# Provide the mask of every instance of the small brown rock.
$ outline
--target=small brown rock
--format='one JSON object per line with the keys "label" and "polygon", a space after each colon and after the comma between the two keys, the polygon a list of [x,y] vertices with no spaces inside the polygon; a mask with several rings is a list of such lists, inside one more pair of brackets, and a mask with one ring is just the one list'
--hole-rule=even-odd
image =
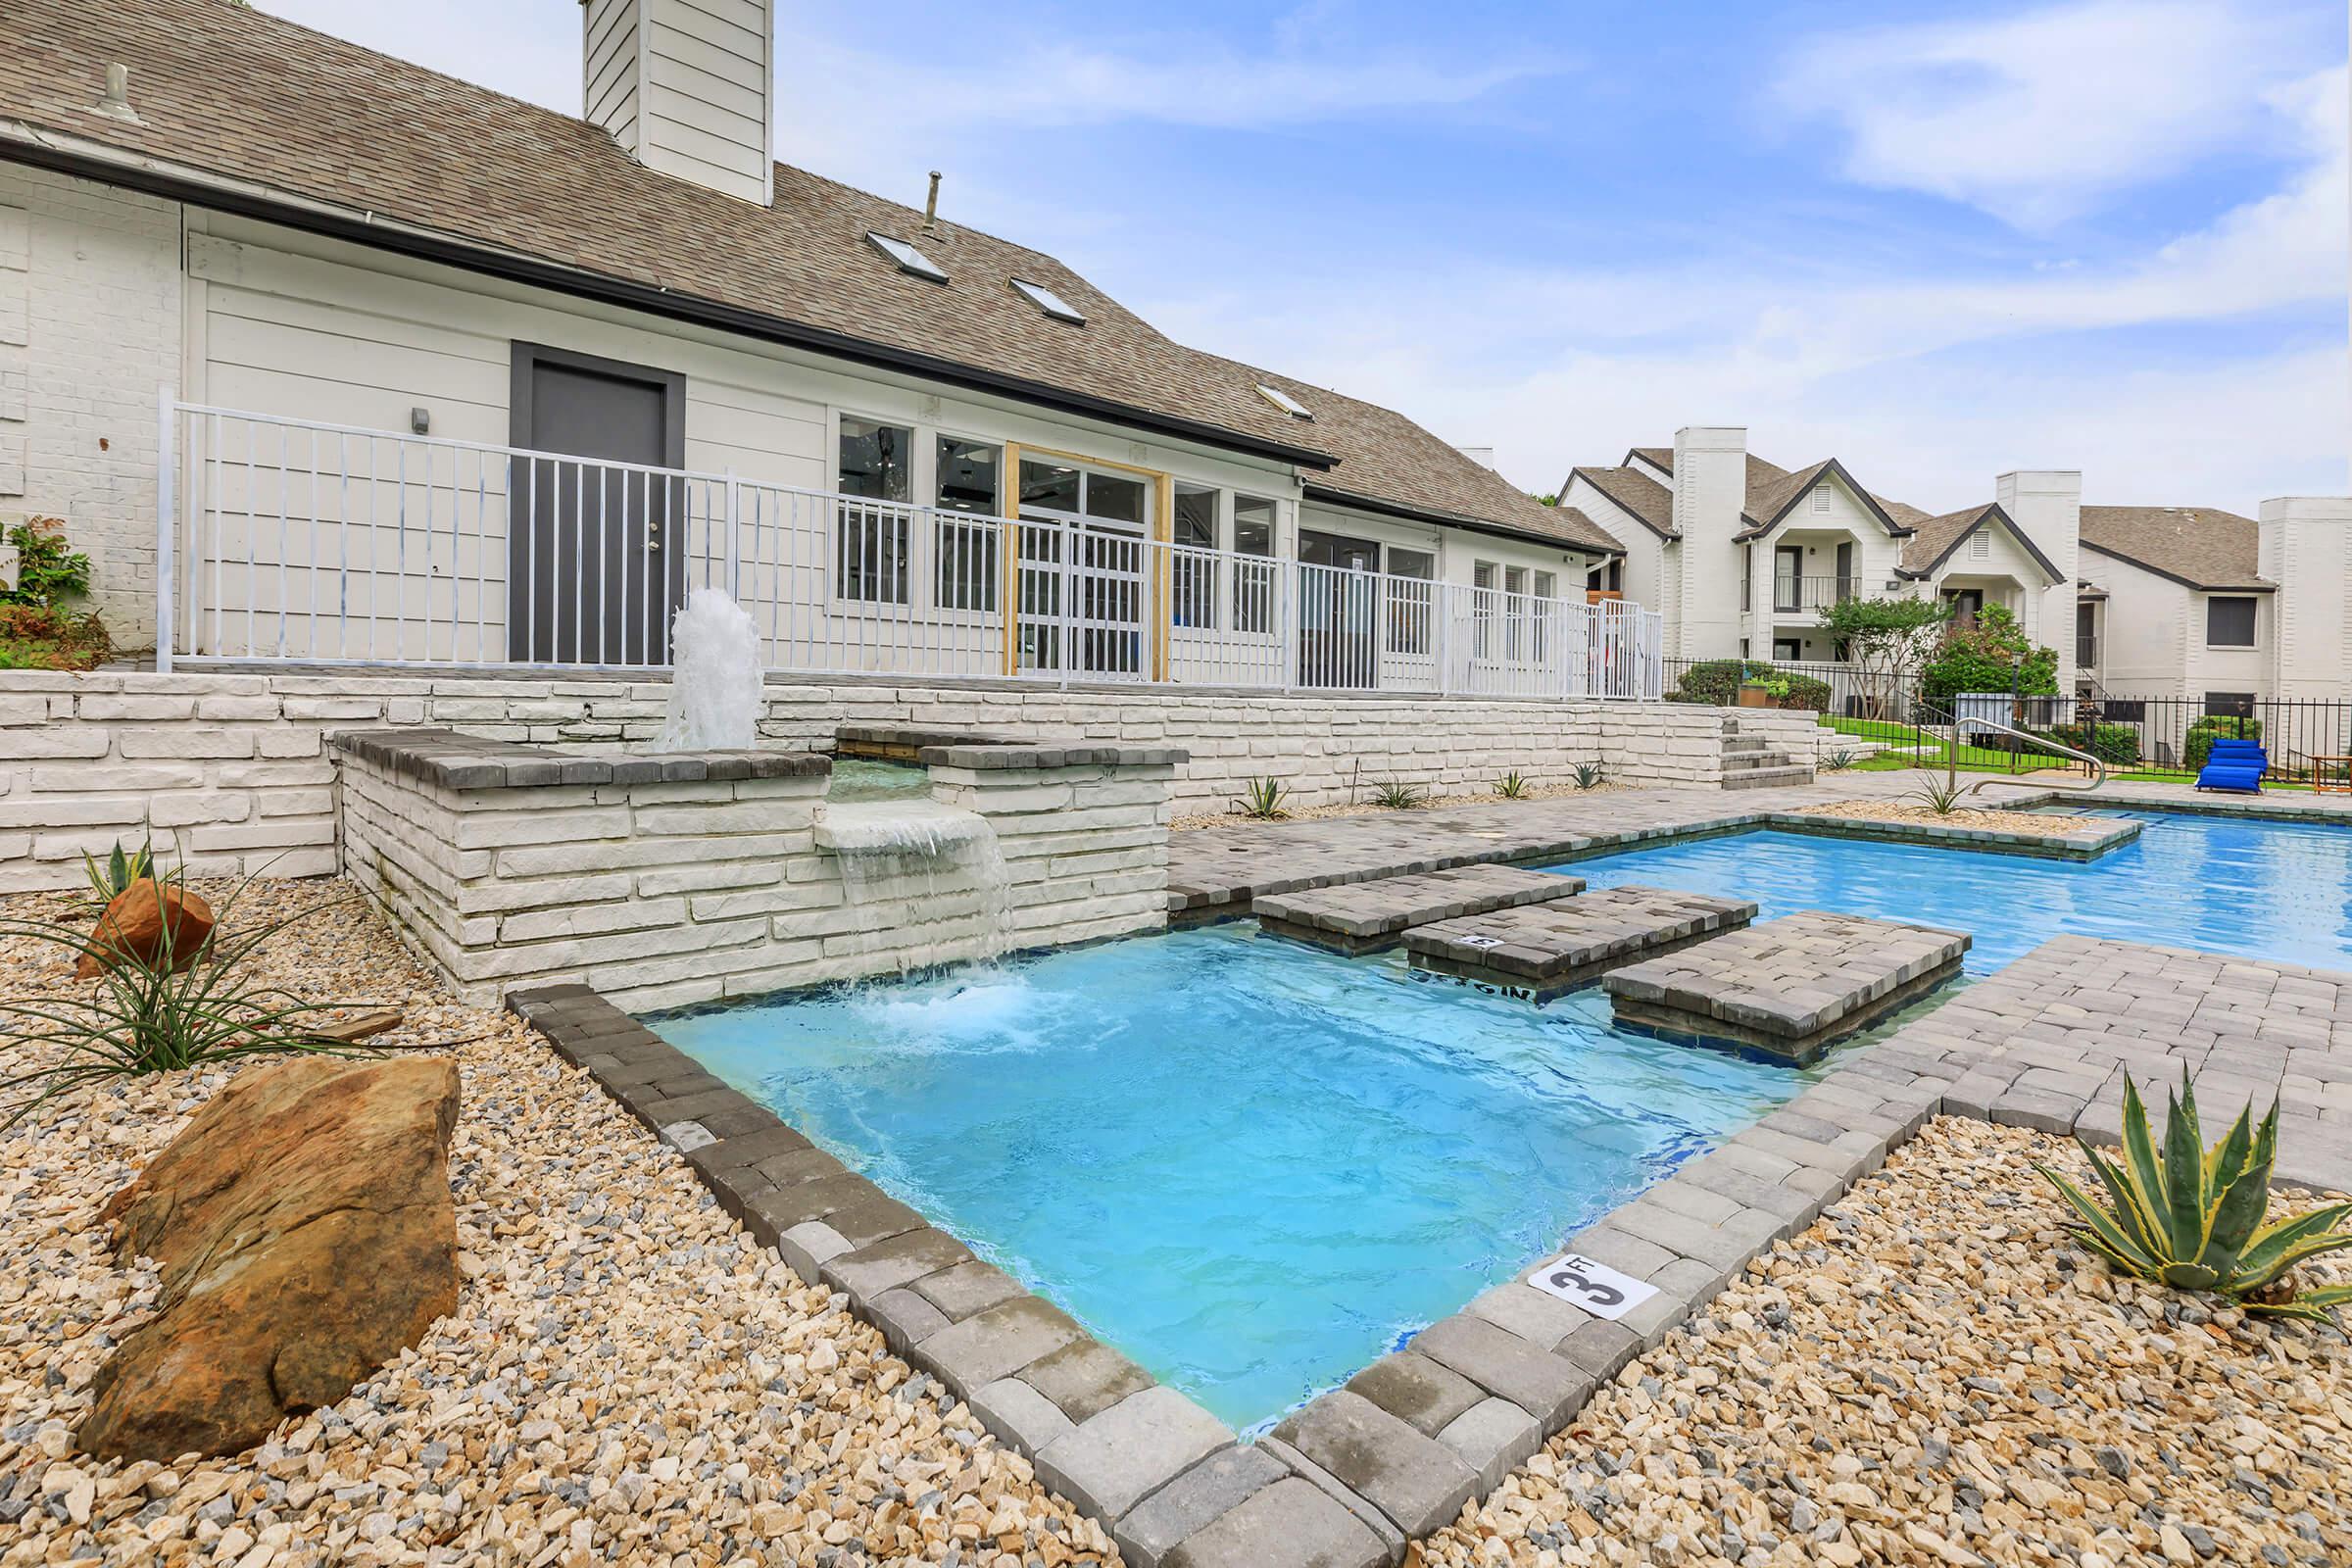
{"label": "small brown rock", "polygon": [[75,962],[75,978],[88,980],[129,959],[151,968],[161,962],[168,948],[172,973],[183,972],[195,963],[215,926],[214,914],[208,903],[189,889],[141,877],[111,900],[93,927],[91,944]]}

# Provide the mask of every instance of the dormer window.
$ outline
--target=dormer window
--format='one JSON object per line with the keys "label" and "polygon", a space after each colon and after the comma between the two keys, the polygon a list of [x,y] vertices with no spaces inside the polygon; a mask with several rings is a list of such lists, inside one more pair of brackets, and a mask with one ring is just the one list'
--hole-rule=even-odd
{"label": "dormer window", "polygon": [[1084,324],[1085,318],[1083,314],[1060,298],[1055,292],[1042,284],[1015,277],[1010,279],[1010,286],[1050,317],[1075,324]]}
{"label": "dormer window", "polygon": [[1278,388],[1261,383],[1256,386],[1257,392],[1280,411],[1297,418],[1311,420],[1314,416],[1308,409],[1287,393]]}
{"label": "dormer window", "polygon": [[910,244],[870,230],[865,236],[868,242],[889,259],[904,272],[943,284],[949,281],[948,274],[921,252]]}

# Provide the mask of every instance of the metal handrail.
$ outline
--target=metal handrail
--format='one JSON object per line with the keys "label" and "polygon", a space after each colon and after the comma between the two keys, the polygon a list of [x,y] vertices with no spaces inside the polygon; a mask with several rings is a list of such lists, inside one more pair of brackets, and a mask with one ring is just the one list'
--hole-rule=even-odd
{"label": "metal handrail", "polygon": [[[2087,763],[2093,772],[2089,784],[2080,786],[2052,781],[2041,781],[2053,788],[2085,793],[2096,791],[2106,782],[2107,766],[2104,760],[2095,756],[2004,723],[1973,716],[1956,717],[1953,722],[1955,748],[1960,744],[1960,736],[1965,728],[1972,727],[2006,734],[2031,743],[2035,746]],[[1961,793],[1976,793],[1994,784],[2009,782],[2009,776],[2003,775],[1985,779],[1969,786]]]}

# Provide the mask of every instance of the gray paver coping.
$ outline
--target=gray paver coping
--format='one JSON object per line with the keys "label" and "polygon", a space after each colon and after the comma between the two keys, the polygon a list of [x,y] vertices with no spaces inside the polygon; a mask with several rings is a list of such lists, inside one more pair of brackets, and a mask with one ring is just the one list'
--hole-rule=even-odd
{"label": "gray paver coping", "polygon": [[1631,885],[1586,893],[1569,901],[1499,910],[1431,923],[1403,934],[1412,967],[1504,989],[1537,1000],[1545,1000],[1590,983],[1608,970],[1681,949],[1748,924],[1759,907],[1752,902]]}
{"label": "gray paver coping", "polygon": [[[2282,1116],[2278,1179],[2321,1191],[2352,1191],[2352,974],[2071,936],[2053,940],[1875,1043],[1854,1049],[1788,1103],[1562,1244],[1654,1287],[1655,1297],[1615,1322],[1527,1287],[1525,1268],[1351,1379],[1346,1392],[1456,1455],[1481,1497],[1544,1436],[1565,1426],[1596,1386],[1712,1298],[1756,1253],[1805,1226],[1933,1116],[1944,1112],[2115,1142],[2125,1071],[2156,1084],[2191,1071],[2202,1108],[2217,1119],[2278,1097]],[[685,1154],[722,1206],[807,1279],[831,1276],[903,1355],[930,1371],[928,1346],[956,1325],[1033,1298],[992,1265],[970,1257],[875,1294],[871,1287],[904,1272],[903,1260],[961,1257],[956,1246],[876,1191],[861,1200],[835,1187],[815,1205],[789,1198],[795,1187],[856,1178],[768,1112],[718,1084],[694,1061],[583,987],[513,994],[508,1003],[650,1128],[685,1132],[684,1104],[699,1106],[705,1141]],[[1102,1485],[1096,1506],[1110,1506],[1123,1462],[1174,1469],[1102,1522],[1134,1568],[1369,1568],[1400,1559],[1402,1533],[1389,1515],[1309,1455],[1276,1438],[1251,1447],[1213,1440],[1195,1407],[1136,1446],[1160,1459],[1102,1453],[1098,1470],[1060,1465],[1071,1485]],[[1184,1411],[1180,1396],[1135,1404],[1150,1389],[1119,1394],[1129,1364],[1083,1333],[1048,1330],[1029,1363],[978,1390],[973,1411],[1003,1442],[1031,1456],[1089,1431],[1124,1439],[1153,1410]],[[1393,1443],[1405,1467],[1358,1474],[1402,1512],[1445,1468],[1415,1444]],[[1678,808],[1640,809],[1659,836],[1713,818],[1721,797],[1686,792]],[[778,1220],[813,1207],[896,1229],[856,1246],[824,1218]],[[1052,1326],[1060,1315],[1041,1300],[1013,1315]],[[1056,1401],[1113,1400],[1076,1421]],[[1289,1419],[1329,1432],[1324,1412]]]}
{"label": "gray paver coping", "polygon": [[1677,953],[1621,968],[1603,977],[1618,1021],[1671,1036],[1688,1036],[1759,1049],[1799,1061],[1811,1060],[1831,1042],[1861,1029],[1957,975],[1972,939],[1966,933],[1826,911],[1803,911],[1692,944]]}

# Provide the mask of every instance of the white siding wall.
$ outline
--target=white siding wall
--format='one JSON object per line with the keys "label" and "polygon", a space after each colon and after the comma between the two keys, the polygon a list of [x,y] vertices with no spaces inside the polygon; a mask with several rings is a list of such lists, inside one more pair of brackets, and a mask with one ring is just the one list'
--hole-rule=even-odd
{"label": "white siding wall", "polygon": [[2259,573],[2278,586],[2267,666],[2272,694],[2281,698],[2337,702],[2352,701],[2352,500],[2340,498],[2280,498],[2263,502],[2259,526]]}
{"label": "white siding wall", "polygon": [[607,128],[620,147],[648,167],[763,206],[772,199],[772,21],[766,0],[587,0],[583,8],[583,101],[585,118]]}
{"label": "white siding wall", "polygon": [[[2113,557],[2086,551],[2083,562],[2091,578],[2110,591],[2102,619],[2104,643],[2098,674],[2103,686],[2125,695],[2186,696],[2189,617],[2203,613],[2199,598],[2183,585]],[[2194,633],[2201,643],[2204,629],[2200,618]]]}
{"label": "white siding wall", "polygon": [[1667,608],[1667,655],[1689,658],[1734,658],[1746,621],[1740,610],[1740,575],[1734,536],[1742,526],[1741,514],[1745,491],[1745,430],[1738,427],[1688,427],[1677,432],[1673,522],[1682,539],[1680,567]]}
{"label": "white siding wall", "polygon": [[70,545],[93,558],[95,603],[124,648],[145,647],[152,605],[156,536],[157,388],[178,379],[181,349],[178,209],[174,204],[129,195],[50,172],[0,164],[0,522],[36,514],[64,517]]}
{"label": "white siding wall", "polygon": [[[2073,668],[2073,592],[2064,596],[2064,624],[2050,620],[2055,597],[2043,591],[2048,575],[2006,528],[1987,523],[1960,545],[1931,581],[1930,591],[1938,597],[1947,590],[1982,588],[1985,604],[2001,604],[2016,613],[2030,641],[2057,648],[2062,640],[2070,646],[2060,650],[2062,668]],[[2061,691],[2071,690],[2071,682],[2061,680]]]}
{"label": "white siding wall", "polygon": [[634,156],[639,149],[641,54],[638,33],[643,18],[638,0],[584,0],[583,118],[606,128],[622,150]]}
{"label": "white siding wall", "polygon": [[[2047,629],[2042,638],[2059,653],[2060,690],[2068,693],[2074,688],[2077,582],[2082,571],[2080,545],[2081,472],[2072,470],[2017,470],[1997,475],[1995,500],[2056,568],[2059,581],[2034,590],[2040,601],[2039,624]],[[2021,583],[2043,584],[2040,576],[2019,576]]]}

